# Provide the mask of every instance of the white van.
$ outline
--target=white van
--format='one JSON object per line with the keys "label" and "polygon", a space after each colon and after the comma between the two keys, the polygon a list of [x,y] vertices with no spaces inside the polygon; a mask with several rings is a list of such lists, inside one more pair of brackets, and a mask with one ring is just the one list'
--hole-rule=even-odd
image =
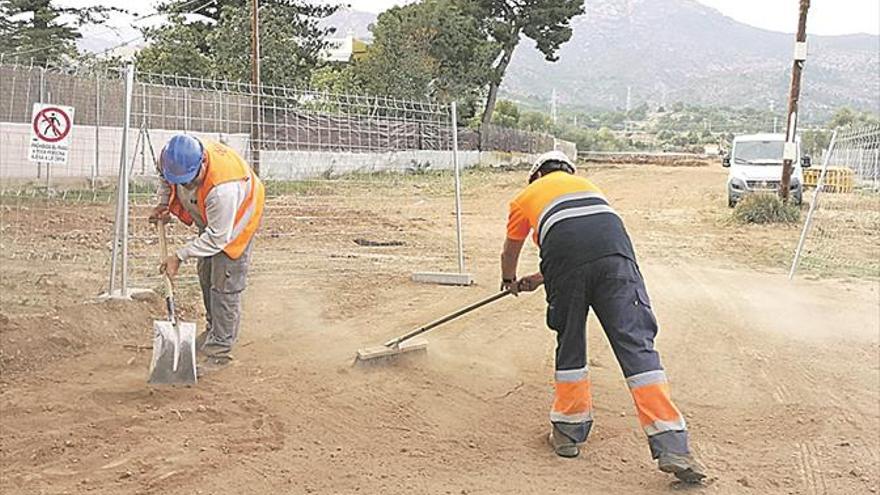
{"label": "white van", "polygon": [[[734,207],[744,195],[753,192],[774,192],[778,191],[782,175],[785,134],[754,134],[737,136],[734,138],[730,154],[723,157],[723,166],[730,168],[727,182],[728,198],[728,206]],[[797,157],[794,161],[790,184],[790,196],[796,206],[801,204],[803,193],[803,179],[802,168],[810,168],[811,161],[809,156],[801,155],[800,140],[796,138],[797,150]]]}

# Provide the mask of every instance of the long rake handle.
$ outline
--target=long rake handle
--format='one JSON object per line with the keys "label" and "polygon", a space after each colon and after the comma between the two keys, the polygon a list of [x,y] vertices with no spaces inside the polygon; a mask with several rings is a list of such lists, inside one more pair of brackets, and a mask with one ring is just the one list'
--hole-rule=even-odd
{"label": "long rake handle", "polygon": [[500,292],[460,309],[455,312],[433,321],[410,332],[389,341],[384,344],[387,347],[394,347],[407,340],[424,333],[438,326],[455,319],[470,312],[493,302],[511,294],[509,289]]}

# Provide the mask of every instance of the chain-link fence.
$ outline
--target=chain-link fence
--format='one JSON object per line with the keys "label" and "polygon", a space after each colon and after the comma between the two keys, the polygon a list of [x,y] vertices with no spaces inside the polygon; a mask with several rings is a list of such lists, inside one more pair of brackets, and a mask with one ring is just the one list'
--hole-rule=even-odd
{"label": "chain-link fence", "polygon": [[819,175],[815,180],[816,187],[791,268],[791,277],[798,268],[831,275],[880,277],[880,125],[843,130],[836,133],[823,160],[822,167],[812,172]]}
{"label": "chain-link fence", "polygon": [[[453,148],[455,127],[451,106],[433,103],[275,87],[147,74],[113,70],[72,73],[38,67],[0,66],[0,232],[7,279],[14,261],[42,259],[48,269],[76,275],[69,280],[112,288],[156,285],[158,258],[155,231],[146,222],[158,182],[156,163],[161,148],[173,134],[184,133],[230,145],[258,169],[270,192],[251,273],[256,276],[279,277],[308,274],[318,277],[344,277],[356,269],[401,276],[417,270],[462,270],[462,257],[455,220],[447,221],[446,211],[457,211]],[[28,161],[33,104],[51,102],[76,108],[67,163],[53,166]],[[172,243],[179,245],[196,234],[177,224],[170,229]],[[470,152],[460,155],[463,166],[477,163],[479,155]],[[437,231],[429,240],[422,233],[427,228]],[[194,283],[194,275],[180,280]]]}
{"label": "chain-link fence", "polygon": [[[456,260],[455,225],[445,225],[434,245],[428,246],[411,229],[410,219],[436,216],[423,195],[447,197],[449,209],[454,207],[453,142],[454,122],[448,105],[267,86],[255,88],[247,84],[139,73],[133,86],[129,160],[134,188],[130,203],[129,268],[133,285],[150,285],[156,274],[155,232],[145,220],[155,201],[153,192],[158,182],[155,163],[162,146],[172,135],[183,132],[230,145],[259,170],[269,194],[251,272],[253,276],[286,278],[308,276],[330,278],[346,276],[352,270],[371,270],[402,275],[425,268],[452,269]],[[172,228],[171,241],[179,245],[195,234],[177,225]],[[358,262],[365,257],[374,260],[368,265]]]}
{"label": "chain-link fence", "polygon": [[[122,84],[118,71],[92,71],[75,74],[38,67],[0,65],[0,244],[4,300],[4,307],[19,306],[26,310],[54,304],[63,298],[63,287],[50,287],[51,284],[83,283],[98,286],[106,277],[108,243],[113,226],[115,189],[97,179],[116,173],[118,166],[118,150],[121,134],[110,130],[121,126],[121,115],[110,110],[119,106]],[[70,142],[67,162],[63,165],[29,161],[29,152],[32,129],[32,111],[34,103],[50,103],[76,107],[72,133],[77,137]],[[50,275],[60,273],[77,276],[52,282]]]}
{"label": "chain-link fence", "polygon": [[[292,273],[339,278],[354,269],[405,276],[414,271],[465,271],[455,170],[495,158],[484,156],[486,150],[456,148],[457,129],[454,106],[376,96],[337,94],[319,91],[143,73],[119,69],[72,72],[46,68],[0,65],[0,231],[5,259],[80,260],[89,267],[89,282],[106,288],[111,265],[116,285],[150,287],[158,283],[156,233],[146,222],[158,182],[156,163],[161,149],[173,134],[184,133],[230,145],[259,170],[269,193],[252,271],[255,276],[290,277]],[[76,107],[67,163],[49,166],[28,161],[33,104],[47,102]],[[527,148],[518,160],[527,162],[532,154],[561,147],[575,158],[574,145],[535,135],[520,143],[506,133],[505,151]],[[196,234],[176,224],[170,230],[172,245],[179,245]],[[58,271],[71,272],[71,264],[58,266]],[[195,282],[194,274],[181,280]]]}
{"label": "chain-link fence", "polygon": [[[76,72],[67,72],[40,67],[0,65],[0,138],[3,144],[0,148],[0,175],[6,190],[22,188],[23,184],[45,189],[77,189],[84,184],[94,187],[97,178],[116,177],[118,170],[118,151],[120,143],[123,114],[121,104],[123,86],[119,70],[92,70]],[[28,162],[27,158],[31,132],[31,116],[34,103],[55,103],[76,108],[75,117],[67,163],[62,166]]]}

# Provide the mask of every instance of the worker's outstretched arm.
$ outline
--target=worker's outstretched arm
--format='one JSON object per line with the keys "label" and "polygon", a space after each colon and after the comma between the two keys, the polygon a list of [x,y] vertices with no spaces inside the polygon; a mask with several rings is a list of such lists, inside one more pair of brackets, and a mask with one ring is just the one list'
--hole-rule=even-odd
{"label": "worker's outstretched arm", "polygon": [[152,224],[159,222],[167,223],[170,218],[169,205],[171,191],[171,187],[164,179],[160,179],[156,194],[157,200],[157,204],[151,211],[148,217],[149,222]]}
{"label": "worker's outstretched arm", "polygon": [[501,256],[502,290],[510,290],[515,294],[518,292],[516,271],[517,272],[518,259],[525,241],[506,238],[504,244]]}

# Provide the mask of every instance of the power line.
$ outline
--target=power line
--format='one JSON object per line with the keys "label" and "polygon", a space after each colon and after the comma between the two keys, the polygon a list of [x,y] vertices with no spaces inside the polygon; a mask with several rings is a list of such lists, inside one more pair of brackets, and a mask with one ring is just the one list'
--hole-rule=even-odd
{"label": "power line", "polygon": [[[50,44],[40,47],[38,47],[23,51],[7,52],[0,53],[0,56],[20,57],[20,56],[47,50],[57,45],[55,44]],[[96,56],[100,56],[112,50],[126,45],[143,38],[143,34],[137,37],[125,41],[115,46],[96,54]],[[143,21],[143,20],[165,14],[159,11],[142,16],[132,21],[132,24]],[[188,12],[178,12],[185,14],[193,14],[198,12],[212,4],[216,3],[217,0],[208,0],[208,2],[197,8]],[[201,1],[202,0],[187,0],[181,7],[183,8]],[[115,28],[109,28],[92,35],[95,36],[115,31]]]}
{"label": "power line", "polygon": [[[115,50],[128,45],[136,41],[140,40],[144,38],[144,34],[140,34],[140,35],[113,46],[110,47],[94,55],[97,57],[99,57],[108,53]],[[212,4],[216,3],[216,0],[207,0],[209,1],[194,10],[187,12],[180,12],[186,14],[193,14],[197,13]],[[193,3],[201,0],[191,0],[186,3]]]}
{"label": "power line", "polygon": [[[131,25],[157,16],[163,15],[164,13],[157,11],[152,13],[139,16],[135,16],[135,19],[131,21]],[[109,28],[102,31],[99,31],[95,33],[92,33],[92,36],[99,36],[111,32],[117,31],[117,28]],[[185,8],[190,5],[195,4],[202,0],[188,0],[181,5],[181,8]]]}

